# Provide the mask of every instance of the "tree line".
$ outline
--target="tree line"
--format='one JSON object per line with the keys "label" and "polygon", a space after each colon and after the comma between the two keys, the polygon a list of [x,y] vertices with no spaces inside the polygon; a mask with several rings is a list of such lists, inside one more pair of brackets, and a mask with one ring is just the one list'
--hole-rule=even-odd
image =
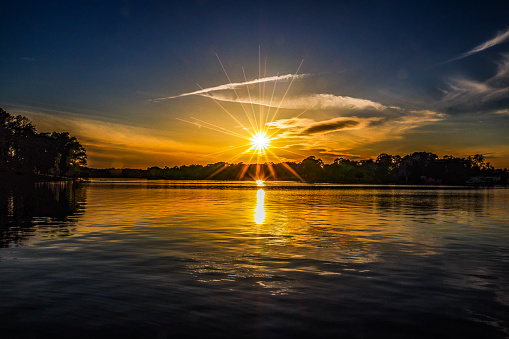
{"label": "tree line", "polygon": [[9,174],[34,175],[60,177],[77,177],[82,175],[81,170],[87,163],[87,157],[85,149],[74,136],[70,136],[68,132],[37,133],[36,128],[29,119],[21,115],[13,116],[0,108],[0,173]]}
{"label": "tree line", "polygon": [[70,136],[68,132],[38,133],[29,119],[20,115],[14,116],[0,108],[0,173],[63,177],[108,177],[119,178],[123,177],[157,179],[188,180],[202,180],[206,179],[221,180],[300,180],[310,182],[348,183],[371,184],[434,184],[463,185],[472,177],[490,177],[494,182],[507,184],[509,177],[508,169],[496,169],[479,154],[462,158],[448,155],[441,158],[434,153],[426,152],[415,152],[404,156],[385,154],[380,154],[376,159],[356,160],[338,158],[328,165],[321,160],[311,155],[300,162],[292,162],[253,164],[219,162],[206,165],[186,165],[170,167],[150,167],[146,170],[138,169],[98,169],[86,168],[87,158],[86,151],[74,136]]}
{"label": "tree line", "polygon": [[308,157],[300,162],[267,163],[261,164],[246,164],[242,163],[232,164],[221,162],[205,165],[188,165],[169,167],[150,167],[146,170],[136,169],[89,169],[88,174],[92,177],[112,177],[162,179],[179,180],[254,180],[258,179],[271,180],[299,180],[311,182],[345,183],[358,184],[430,184],[463,185],[472,177],[494,177],[497,183],[507,183],[509,178],[509,171],[505,169],[495,169],[489,162],[485,162],[484,156],[480,154],[463,158],[447,155],[441,158],[431,152],[415,152],[402,157],[398,155],[380,154],[376,159],[356,160],[337,158],[332,163],[327,164],[313,156]]}

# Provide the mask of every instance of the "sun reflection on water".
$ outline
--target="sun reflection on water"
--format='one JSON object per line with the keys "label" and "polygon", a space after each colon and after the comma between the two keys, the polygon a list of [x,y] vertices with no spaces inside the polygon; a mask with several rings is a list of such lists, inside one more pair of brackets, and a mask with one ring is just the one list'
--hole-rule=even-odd
{"label": "sun reflection on water", "polygon": [[265,215],[264,204],[265,192],[262,188],[257,191],[257,203],[254,212],[254,220],[256,224],[260,225],[264,223],[266,214]]}

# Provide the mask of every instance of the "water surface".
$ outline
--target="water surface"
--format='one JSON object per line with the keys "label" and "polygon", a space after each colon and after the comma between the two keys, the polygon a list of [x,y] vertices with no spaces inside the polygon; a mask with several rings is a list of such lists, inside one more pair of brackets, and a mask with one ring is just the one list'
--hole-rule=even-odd
{"label": "water surface", "polygon": [[509,189],[313,185],[273,182],[261,187],[252,182],[196,182],[128,180],[96,180],[85,184],[40,184],[35,188],[2,188],[0,193],[0,330],[8,337],[119,337],[162,338],[176,336],[239,336],[259,338],[305,336],[390,337],[471,336],[500,338],[509,336]]}

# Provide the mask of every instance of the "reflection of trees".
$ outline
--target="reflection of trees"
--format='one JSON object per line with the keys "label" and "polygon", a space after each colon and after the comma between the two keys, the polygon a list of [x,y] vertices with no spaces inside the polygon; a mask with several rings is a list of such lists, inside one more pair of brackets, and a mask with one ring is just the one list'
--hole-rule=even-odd
{"label": "reflection of trees", "polygon": [[84,186],[78,183],[66,182],[30,183],[17,182],[0,186],[0,247],[6,247],[10,245],[21,245],[28,237],[33,236],[35,232],[43,234],[69,235],[72,231],[73,220],[71,216],[80,214],[85,200],[85,191]]}
{"label": "reflection of trees", "polygon": [[456,215],[460,212],[473,213],[480,216],[484,212],[492,196],[493,192],[476,189],[460,190],[425,190],[419,193],[419,191],[402,189],[396,189],[391,191],[374,196],[374,201],[377,208],[382,212],[391,213],[401,213],[418,217],[431,217],[439,214]]}

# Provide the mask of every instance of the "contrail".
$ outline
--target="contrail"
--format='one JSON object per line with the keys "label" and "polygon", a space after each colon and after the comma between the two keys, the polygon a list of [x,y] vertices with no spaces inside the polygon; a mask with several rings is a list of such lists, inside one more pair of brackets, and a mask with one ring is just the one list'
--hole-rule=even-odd
{"label": "contrail", "polygon": [[314,74],[302,74],[298,75],[290,74],[285,75],[261,78],[253,80],[240,83],[230,83],[218,86],[202,89],[197,91],[180,94],[181,95],[153,99],[150,101],[158,101],[177,98],[180,97],[194,95],[202,95],[211,92],[225,90],[231,90],[243,86],[268,82],[280,81],[290,79],[300,79],[312,76]]}

